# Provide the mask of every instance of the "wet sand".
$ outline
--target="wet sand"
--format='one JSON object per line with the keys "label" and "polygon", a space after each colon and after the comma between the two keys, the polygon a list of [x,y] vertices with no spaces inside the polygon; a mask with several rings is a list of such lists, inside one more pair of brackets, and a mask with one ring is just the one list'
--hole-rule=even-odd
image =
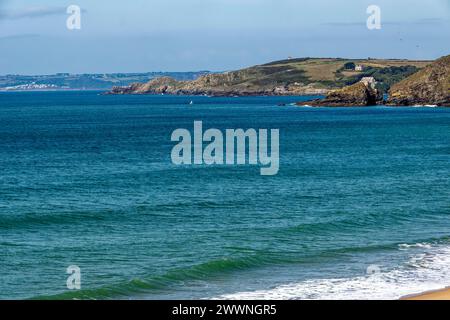
{"label": "wet sand", "polygon": [[446,289],[425,292],[415,295],[405,296],[407,297],[402,297],[401,300],[450,300],[450,288],[444,288]]}

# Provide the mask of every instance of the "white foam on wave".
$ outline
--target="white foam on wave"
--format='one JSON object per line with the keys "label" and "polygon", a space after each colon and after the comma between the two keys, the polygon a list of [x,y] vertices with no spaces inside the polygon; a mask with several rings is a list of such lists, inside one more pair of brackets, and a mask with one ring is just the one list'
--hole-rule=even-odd
{"label": "white foam on wave", "polygon": [[400,244],[399,247],[400,250],[406,250],[410,248],[422,248],[431,249],[432,247],[432,245],[427,243],[417,243],[415,244]]}
{"label": "white foam on wave", "polygon": [[435,105],[430,105],[430,104],[428,105],[414,105],[411,107],[420,108],[426,108],[424,107],[429,108],[436,108],[439,106]]}
{"label": "white foam on wave", "polygon": [[218,299],[256,299],[273,299],[277,300],[286,299],[329,299],[333,300],[348,299],[364,300],[373,299],[379,299],[383,300],[396,299],[404,296],[443,288],[450,284],[450,247],[432,247],[428,244],[421,243],[413,245],[399,245],[402,250],[417,247],[425,249],[422,253],[412,254],[405,264],[395,269],[384,271],[381,265],[381,272],[349,278],[329,279],[314,279],[280,286],[267,290],[262,290],[250,292],[240,292],[219,296]]}

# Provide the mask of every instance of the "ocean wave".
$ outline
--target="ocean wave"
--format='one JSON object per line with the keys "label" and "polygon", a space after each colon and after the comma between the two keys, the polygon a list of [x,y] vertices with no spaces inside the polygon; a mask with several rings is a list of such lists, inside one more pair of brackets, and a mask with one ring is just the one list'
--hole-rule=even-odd
{"label": "ocean wave", "polygon": [[2,216],[0,223],[0,228],[10,229],[23,227],[38,226],[50,225],[71,224],[73,225],[76,221],[81,221],[84,223],[87,221],[100,221],[106,219],[106,212],[103,213],[101,212],[92,213],[88,212],[64,212],[60,213],[43,214],[37,213],[29,213],[13,215],[6,215]]}
{"label": "ocean wave", "polygon": [[403,250],[411,248],[420,248],[431,249],[432,245],[429,243],[417,243],[413,244],[400,244],[398,245],[399,249]]}
{"label": "ocean wave", "polygon": [[59,294],[46,296],[37,296],[30,299],[47,300],[61,300],[84,299],[88,300],[103,299],[127,299],[150,293],[177,287],[187,281],[211,279],[217,276],[241,270],[247,270],[253,267],[260,267],[274,262],[273,257],[264,253],[255,253],[248,256],[237,258],[224,258],[210,261],[197,265],[183,269],[172,270],[163,275],[145,278],[146,279],[135,279],[125,282],[93,289],[86,289],[75,291],[71,291]]}
{"label": "ocean wave", "polygon": [[[309,255],[292,255],[288,252],[278,252],[256,251],[249,248],[228,247],[242,254],[237,257],[224,257],[188,267],[170,270],[162,275],[154,275],[90,289],[86,289],[45,296],[38,296],[30,299],[55,299],[59,300],[76,299],[118,299],[151,298],[153,294],[176,291],[181,286],[188,286],[190,282],[199,280],[208,282],[222,276],[232,276],[234,272],[244,271],[245,272],[266,267],[293,265],[327,261],[331,258],[351,253],[362,254],[373,252],[411,251],[410,259],[402,266],[393,270],[384,271],[382,266],[376,266],[374,274],[348,278],[322,279],[312,279],[297,283],[293,283],[266,290],[234,293],[212,298],[227,299],[381,299],[397,298],[408,294],[441,288],[450,280],[450,271],[441,273],[450,262],[450,254],[449,237],[445,236],[421,241],[413,244],[403,243],[339,248],[323,251],[319,254]],[[381,272],[377,273],[380,268]]]}
{"label": "ocean wave", "polygon": [[414,244],[399,244],[399,249],[405,250],[422,249],[421,253],[413,252],[402,266],[384,271],[382,265],[372,269],[376,271],[365,275],[345,278],[334,278],[312,279],[296,283],[292,283],[265,290],[259,290],[251,292],[239,292],[218,296],[213,299],[273,299],[277,300],[286,299],[305,299],[309,300],[322,299],[340,300],[345,299],[355,299],[359,300],[378,299],[384,300],[400,298],[404,296],[443,288],[450,283],[450,271],[447,267],[450,263],[450,245],[436,245],[432,243],[418,243]]}
{"label": "ocean wave", "polygon": [[195,215],[195,210],[210,209],[238,209],[246,206],[245,200],[223,201],[209,201],[203,200],[201,201],[184,202],[182,201],[164,204],[141,204],[130,206],[125,206],[117,209],[99,208],[97,210],[83,211],[79,210],[67,211],[60,211],[56,210],[49,212],[29,212],[23,213],[2,215],[0,221],[0,229],[4,228],[7,229],[27,227],[62,225],[69,224],[73,226],[77,224],[87,224],[88,222],[109,221],[122,220],[125,216],[130,220],[139,218],[134,214],[138,212],[140,217],[148,216],[157,217],[168,217],[172,212],[182,213],[189,209],[194,211],[189,212],[190,217]]}

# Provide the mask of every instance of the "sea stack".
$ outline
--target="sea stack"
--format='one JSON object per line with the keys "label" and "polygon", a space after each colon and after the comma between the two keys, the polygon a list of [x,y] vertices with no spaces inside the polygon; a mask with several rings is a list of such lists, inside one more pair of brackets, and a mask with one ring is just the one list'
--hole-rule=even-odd
{"label": "sea stack", "polygon": [[361,78],[361,81],[349,86],[336,90],[330,91],[324,99],[320,99],[297,103],[297,105],[302,105],[336,107],[372,106],[382,103],[383,97],[382,93],[377,89],[375,87],[376,82],[374,78],[370,77]]}

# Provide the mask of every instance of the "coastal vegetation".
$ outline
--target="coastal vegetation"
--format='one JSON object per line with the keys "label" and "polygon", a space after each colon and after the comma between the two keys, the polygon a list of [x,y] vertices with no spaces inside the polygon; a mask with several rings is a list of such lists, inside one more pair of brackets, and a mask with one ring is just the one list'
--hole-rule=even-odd
{"label": "coastal vegetation", "polygon": [[[371,106],[379,104],[386,104],[396,106],[429,105],[432,106],[450,106],[450,55],[440,58],[419,71],[414,72],[416,67],[411,66],[403,67],[390,66],[379,71],[370,72],[374,70],[371,66],[366,71],[365,75],[372,75],[361,78],[359,82],[350,85],[343,88],[328,92],[325,98],[299,103],[301,105],[324,106]],[[388,92],[388,100],[384,101],[383,97],[384,89],[393,85]],[[408,77],[404,78],[404,75],[410,73]],[[383,72],[388,68],[390,72]]]}
{"label": "coastal vegetation", "polygon": [[399,66],[377,67],[367,66],[363,71],[356,74],[352,76],[346,78],[341,72],[345,70],[338,70],[337,72],[338,80],[339,84],[350,85],[360,81],[364,77],[373,77],[377,82],[376,86],[382,93],[387,93],[392,85],[408,77],[418,71],[420,69],[414,65],[406,65],[404,66]]}
{"label": "coastal vegetation", "polygon": [[415,105],[427,105],[450,106],[450,54],[437,60],[428,66],[407,78],[393,85],[389,93],[389,98],[387,103],[391,105],[398,105],[402,106]]}
{"label": "coastal vegetation", "polygon": [[110,93],[115,94],[157,94],[229,96],[264,95],[304,95],[325,94],[330,91],[338,89],[357,83],[363,78],[369,76],[374,77],[378,83],[377,88],[385,94],[392,84],[405,78],[428,65],[431,61],[418,61],[391,59],[358,59],[354,60],[338,58],[300,58],[283,60],[255,66],[239,70],[221,73],[207,74],[191,81],[180,81],[166,77],[152,80],[146,83],[136,83],[123,87],[114,87]]}

